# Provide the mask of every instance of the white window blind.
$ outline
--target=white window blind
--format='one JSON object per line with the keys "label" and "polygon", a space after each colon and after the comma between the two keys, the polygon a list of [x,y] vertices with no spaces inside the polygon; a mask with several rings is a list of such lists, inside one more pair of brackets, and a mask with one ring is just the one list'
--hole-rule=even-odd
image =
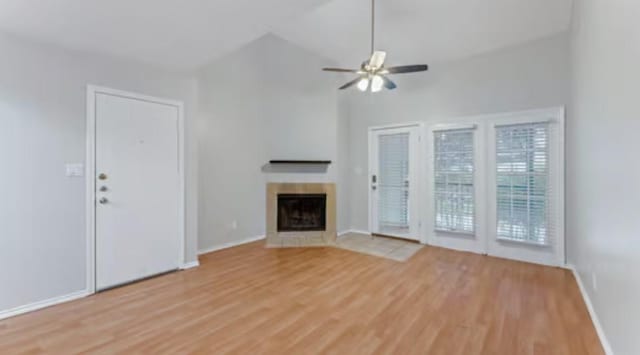
{"label": "white window blind", "polygon": [[468,233],[474,233],[475,225],[474,178],[474,129],[457,129],[457,130],[434,131],[434,164],[435,186],[435,230],[442,231]]}
{"label": "white window blind", "polygon": [[409,133],[399,133],[379,136],[379,167],[378,186],[379,192],[378,211],[379,231],[382,233],[406,233],[409,229],[409,185]]}
{"label": "white window blind", "polygon": [[496,146],[497,238],[502,239],[544,245],[550,245],[549,218],[550,175],[549,170],[549,123],[528,123],[496,127]]}

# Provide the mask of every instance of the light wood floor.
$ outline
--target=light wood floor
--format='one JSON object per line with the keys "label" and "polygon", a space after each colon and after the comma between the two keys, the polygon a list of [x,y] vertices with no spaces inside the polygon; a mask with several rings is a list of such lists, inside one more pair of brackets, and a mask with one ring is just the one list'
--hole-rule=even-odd
{"label": "light wood floor", "polygon": [[270,354],[488,354],[603,354],[602,350],[573,276],[568,271],[428,247],[423,248],[407,262],[403,263],[333,248],[309,249],[267,249],[260,242],[201,256],[201,267],[160,277],[65,304],[0,322],[0,354],[137,353],[161,354],[203,353]]}

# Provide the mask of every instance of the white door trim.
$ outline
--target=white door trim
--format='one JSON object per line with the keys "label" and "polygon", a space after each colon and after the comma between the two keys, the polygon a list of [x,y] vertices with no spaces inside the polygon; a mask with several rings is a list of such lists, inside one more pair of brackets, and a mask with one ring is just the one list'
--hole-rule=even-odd
{"label": "white door trim", "polygon": [[375,126],[371,126],[368,128],[369,132],[381,130],[384,130],[398,128],[422,127],[424,126],[424,122],[407,122],[409,123],[404,123],[394,124]]}
{"label": "white door trim", "polygon": [[185,216],[185,157],[184,103],[179,101],[155,97],[109,88],[92,85],[87,85],[86,137],[86,166],[85,170],[86,192],[86,286],[87,293],[92,294],[96,292],[95,266],[96,254],[95,245],[96,241],[95,224],[95,168],[96,138],[96,94],[105,94],[137,100],[174,106],[178,109],[178,124],[179,190],[179,220],[181,245],[179,251],[179,260],[182,265],[186,264],[185,251],[186,247]]}

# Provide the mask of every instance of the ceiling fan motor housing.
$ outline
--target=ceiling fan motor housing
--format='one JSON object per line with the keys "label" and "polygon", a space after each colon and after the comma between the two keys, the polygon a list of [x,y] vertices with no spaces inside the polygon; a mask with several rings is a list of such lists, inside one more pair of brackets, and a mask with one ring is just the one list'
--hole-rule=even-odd
{"label": "ceiling fan motor housing", "polygon": [[361,76],[347,83],[338,89],[343,90],[357,84],[357,87],[362,91],[366,91],[370,88],[372,92],[378,92],[384,87],[391,91],[398,86],[385,76],[391,74],[410,73],[424,71],[428,69],[428,65],[413,65],[385,68],[384,65],[386,57],[386,51],[374,51],[375,39],[375,0],[372,0],[371,45],[371,54],[370,58],[362,63],[360,70],[333,68],[324,68],[325,71],[354,73]]}

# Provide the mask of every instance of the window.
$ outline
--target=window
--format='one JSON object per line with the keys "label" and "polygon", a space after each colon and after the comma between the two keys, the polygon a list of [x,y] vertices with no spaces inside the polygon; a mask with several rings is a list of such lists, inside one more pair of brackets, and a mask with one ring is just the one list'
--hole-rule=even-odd
{"label": "window", "polygon": [[548,213],[549,207],[549,123],[528,123],[496,127],[496,190],[497,206],[496,210],[498,239],[503,239],[542,245],[549,245]]}
{"label": "window", "polygon": [[475,227],[474,184],[474,129],[457,129],[453,130],[434,131],[434,163],[435,185],[435,230],[440,231],[467,233],[474,233]]}
{"label": "window", "polygon": [[425,203],[429,210],[424,225],[425,236],[429,243],[436,246],[486,254],[499,257],[549,265],[563,265],[565,261],[564,218],[564,133],[564,108],[545,109],[499,113],[460,118],[456,121],[437,123],[429,128],[427,149],[431,158],[425,165],[429,182],[426,186]]}

